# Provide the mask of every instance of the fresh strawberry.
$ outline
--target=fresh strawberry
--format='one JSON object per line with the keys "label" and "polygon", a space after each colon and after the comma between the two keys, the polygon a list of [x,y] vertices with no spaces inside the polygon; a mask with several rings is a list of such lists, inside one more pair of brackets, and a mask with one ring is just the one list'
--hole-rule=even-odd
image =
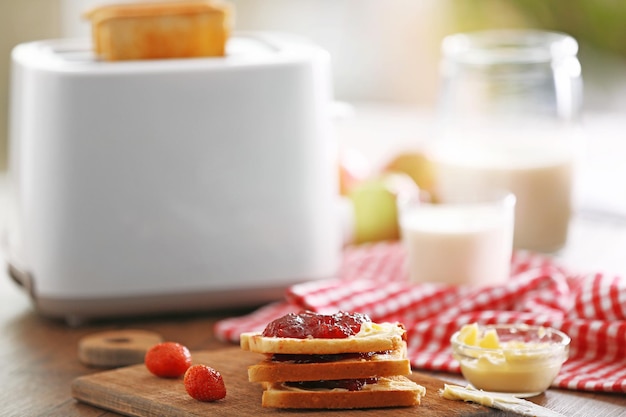
{"label": "fresh strawberry", "polygon": [[186,372],[184,378],[184,383],[187,393],[193,398],[200,401],[214,401],[222,399],[226,396],[226,388],[221,374],[216,370],[208,366],[199,364],[191,366]]}
{"label": "fresh strawberry", "polygon": [[176,378],[182,376],[191,365],[191,355],[187,347],[175,342],[164,342],[153,346],[146,352],[144,363],[150,372],[157,376],[167,378]]}

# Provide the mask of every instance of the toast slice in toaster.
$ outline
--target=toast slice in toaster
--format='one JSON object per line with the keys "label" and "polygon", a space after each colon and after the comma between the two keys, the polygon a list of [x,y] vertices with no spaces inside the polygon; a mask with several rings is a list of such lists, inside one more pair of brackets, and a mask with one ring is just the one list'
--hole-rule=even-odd
{"label": "toast slice in toaster", "polygon": [[176,1],[105,5],[92,9],[83,16],[91,22],[94,52],[100,59],[108,61],[224,56],[231,29],[231,8],[224,3],[212,1],[187,0]]}

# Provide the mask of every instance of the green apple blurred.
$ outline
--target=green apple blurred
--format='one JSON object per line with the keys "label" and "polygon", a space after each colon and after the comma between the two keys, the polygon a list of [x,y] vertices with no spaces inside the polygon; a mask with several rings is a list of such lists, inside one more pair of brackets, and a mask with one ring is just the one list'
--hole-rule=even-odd
{"label": "green apple blurred", "polygon": [[397,200],[399,195],[403,193],[418,193],[419,189],[413,180],[407,174],[387,173],[376,177],[367,179],[354,186],[349,192],[348,197],[353,207],[353,243],[358,244],[377,241],[396,240],[400,239],[400,230],[398,218]]}

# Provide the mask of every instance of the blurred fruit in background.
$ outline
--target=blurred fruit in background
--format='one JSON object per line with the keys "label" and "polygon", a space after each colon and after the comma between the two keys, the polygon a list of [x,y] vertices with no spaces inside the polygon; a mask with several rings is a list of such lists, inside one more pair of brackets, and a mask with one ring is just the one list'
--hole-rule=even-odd
{"label": "blurred fruit in background", "polygon": [[339,156],[339,163],[338,167],[339,171],[339,190],[341,195],[348,195],[349,192],[354,186],[368,178],[372,173],[372,168],[370,163],[364,155],[354,149],[348,148],[340,149]]}
{"label": "blurred fruit in background", "polygon": [[348,197],[352,204],[353,214],[353,224],[352,243],[359,244],[370,242],[390,240],[398,240],[400,236],[397,205],[398,196],[402,193],[417,193],[419,189],[411,178],[406,174],[386,173],[365,180],[355,185],[348,193]]}
{"label": "blurred fruit in background", "polygon": [[383,172],[396,173],[402,173],[407,175],[415,182],[419,189],[428,192],[432,194],[434,185],[433,170],[430,162],[422,152],[416,151],[406,151],[397,154],[386,163],[383,168]]}

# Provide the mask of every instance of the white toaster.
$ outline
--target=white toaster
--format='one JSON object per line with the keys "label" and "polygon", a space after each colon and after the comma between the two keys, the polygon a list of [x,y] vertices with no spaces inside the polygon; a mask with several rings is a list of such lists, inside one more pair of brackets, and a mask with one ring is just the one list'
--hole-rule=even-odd
{"label": "white toaster", "polygon": [[13,51],[10,129],[10,175],[15,193],[16,217],[8,234],[8,257],[10,274],[29,291],[39,312],[47,316],[64,318],[73,323],[95,318],[255,306],[281,297],[287,286],[302,281],[333,277],[339,267],[341,246],[335,142],[332,133],[331,109],[332,95],[329,54],[314,45],[280,33],[238,33],[229,39],[226,57],[145,61],[101,62],[92,56],[89,40],[51,40],[20,44]]}

